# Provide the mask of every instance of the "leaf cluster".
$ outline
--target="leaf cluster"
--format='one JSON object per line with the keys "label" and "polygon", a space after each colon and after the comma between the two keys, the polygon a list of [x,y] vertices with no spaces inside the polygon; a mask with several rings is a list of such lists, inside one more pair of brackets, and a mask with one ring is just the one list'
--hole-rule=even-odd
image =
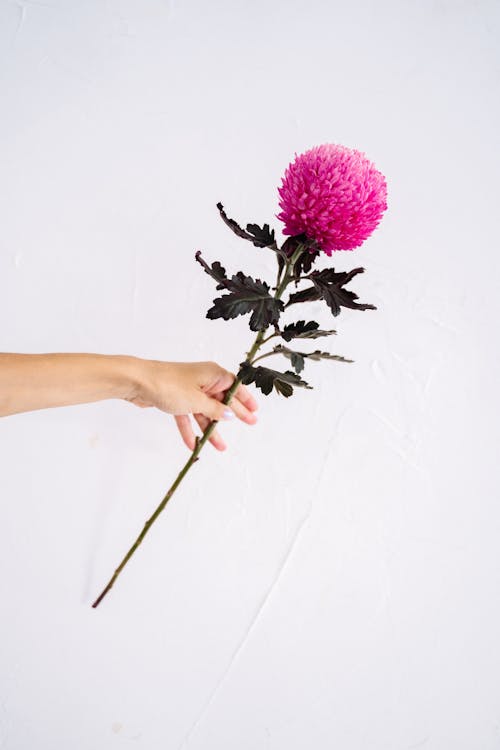
{"label": "leaf cluster", "polygon": [[228,217],[224,210],[221,202],[218,202],[217,207],[223,220],[230,229],[239,237],[251,241],[255,246],[260,248],[267,247],[276,246],[274,229],[271,230],[267,223],[260,227],[259,225],[250,223],[246,225],[246,230],[242,229],[236,221]]}
{"label": "leaf cluster", "polygon": [[298,247],[302,245],[304,250],[294,264],[292,270],[292,276],[297,284],[302,273],[308,273],[311,269],[314,262],[319,255],[321,248],[315,240],[308,238],[306,234],[300,234],[294,236],[288,237],[281,247],[283,255],[278,257],[279,268],[280,272],[284,263],[284,258],[290,258]]}
{"label": "leaf cluster", "polygon": [[278,345],[273,348],[273,353],[278,353],[282,354],[290,360],[292,366],[298,374],[304,369],[305,359],[310,359],[316,361],[323,359],[333,360],[347,363],[351,363],[354,361],[341,356],[318,350],[309,353],[292,350],[282,345]]}
{"label": "leaf cluster", "polygon": [[364,272],[364,268],[356,268],[348,272],[336,272],[334,268],[312,271],[307,277],[314,285],[290,295],[286,307],[292,304],[322,299],[326,302],[334,316],[340,315],[341,307],[360,310],[377,309],[374,305],[357,303],[358,295],[352,291],[344,288],[356,275]]}
{"label": "leaf cluster", "polygon": [[[301,320],[279,327],[280,316],[284,309],[293,304],[324,299],[334,316],[339,315],[342,307],[361,310],[376,309],[374,305],[359,303],[357,294],[345,287],[357,275],[365,271],[361,267],[348,272],[336,272],[334,268],[311,270],[322,249],[317,242],[303,234],[287,238],[280,248],[277,244],[274,231],[268,224],[261,225],[249,223],[243,228],[225,213],[223,205],[219,201],[217,205],[221,218],[234,234],[250,242],[258,248],[269,248],[276,254],[278,269],[276,286],[271,288],[281,295],[288,284],[306,279],[311,285],[290,295],[286,303],[272,295],[270,285],[264,281],[247,275],[240,271],[229,277],[219,260],[208,265],[197,250],[195,258],[216,283],[216,289],[225,293],[213,299],[213,305],[207,312],[207,318],[228,320],[250,312],[250,330],[261,332],[274,325],[274,333],[260,341],[261,345],[277,335],[288,344],[294,340],[316,339],[336,334],[335,330],[321,329],[315,320]],[[292,394],[295,387],[312,388],[300,375],[304,368],[306,360],[332,360],[349,363],[353,361],[344,357],[317,349],[312,352],[297,351],[280,343],[256,360],[275,354],[281,354],[289,360],[293,369],[282,372],[263,366],[255,366],[249,358],[240,364],[238,378],[245,384],[254,383],[266,396],[274,390],[288,398]]]}
{"label": "leaf cluster", "polygon": [[289,342],[293,339],[304,339],[302,338],[314,339],[331,335],[336,334],[336,330],[323,330],[319,329],[319,324],[315,321],[309,321],[306,323],[303,319],[296,322],[286,325],[282,331],[280,331],[280,335],[285,341]]}
{"label": "leaf cluster", "polygon": [[223,266],[217,261],[210,266],[201,258],[201,252],[197,251],[195,257],[209,275],[217,281],[217,290],[226,289],[229,293],[213,300],[213,307],[208,310],[207,315],[209,319],[221,318],[228,320],[251,311],[249,324],[251,330],[256,331],[264,330],[270,325],[277,323],[281,312],[284,308],[284,303],[272,296],[269,292],[270,287],[266,282],[246,276],[241,271],[229,278]]}
{"label": "leaf cluster", "polygon": [[240,368],[237,377],[245,384],[249,384],[254,383],[265,395],[269,395],[274,388],[279,393],[286,397],[292,396],[294,387],[303,387],[311,390],[312,387],[297,374],[288,370],[284,373],[262,366],[254,366],[246,361],[240,364]]}

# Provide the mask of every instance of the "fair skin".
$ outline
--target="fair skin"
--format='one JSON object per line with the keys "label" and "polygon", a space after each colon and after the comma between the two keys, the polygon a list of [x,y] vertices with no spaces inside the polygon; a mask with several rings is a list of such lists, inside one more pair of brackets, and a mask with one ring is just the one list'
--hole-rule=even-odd
{"label": "fair skin", "polygon": [[[192,451],[195,446],[195,434],[191,417],[195,420],[202,433],[212,420],[224,420],[236,417],[247,424],[255,424],[257,403],[244,384],[238,387],[228,407],[221,402],[235,379],[235,375],[214,362],[168,362],[123,355],[107,355],[83,353],[17,354],[0,352],[0,417],[45,408],[94,402],[114,398],[128,401],[141,408],[154,407],[173,416],[185,445]],[[227,446],[216,428],[208,439],[217,450],[225,450]]]}

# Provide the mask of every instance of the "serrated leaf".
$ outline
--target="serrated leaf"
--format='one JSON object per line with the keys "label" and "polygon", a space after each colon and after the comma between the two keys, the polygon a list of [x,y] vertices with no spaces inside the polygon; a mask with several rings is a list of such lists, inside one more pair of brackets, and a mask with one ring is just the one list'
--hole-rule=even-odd
{"label": "serrated leaf", "polygon": [[321,292],[316,289],[316,287],[312,286],[294,293],[290,294],[289,298],[285,306],[286,308],[292,304],[320,300],[322,296]]}
{"label": "serrated leaf", "polygon": [[290,236],[283,242],[282,249],[287,257],[291,257],[300,244],[305,245],[307,241],[307,238],[305,234],[296,235]]}
{"label": "serrated leaf", "polygon": [[375,305],[357,303],[358,295],[352,291],[346,290],[335,284],[327,284],[313,279],[313,283],[320,293],[322,297],[330,308],[334,317],[340,313],[342,307],[361,310],[376,309]]}
{"label": "serrated leaf", "polygon": [[239,272],[234,275],[226,286],[231,292],[213,300],[213,307],[208,310],[207,315],[209,319],[221,318],[228,320],[249,312],[252,313],[249,323],[251,330],[256,331],[265,330],[269,325],[276,324],[283,309],[283,302],[269,295],[269,287],[264,281],[256,280]]}
{"label": "serrated leaf", "polygon": [[201,252],[197,251],[195,257],[209,275],[217,281],[216,289],[226,289],[229,293],[213,300],[213,307],[208,310],[206,318],[213,319],[221,318],[228,320],[249,312],[252,313],[249,323],[251,330],[255,331],[264,330],[270,325],[277,324],[281,312],[284,308],[284,303],[269,294],[269,285],[259,279],[254,279],[240,271],[230,278],[226,276],[226,271],[218,261],[209,266],[201,256]]}
{"label": "serrated leaf", "polygon": [[289,383],[279,380],[275,380],[274,383],[275,390],[287,398],[293,394],[293,387]]}
{"label": "serrated leaf", "polygon": [[236,221],[228,217],[224,210],[221,202],[218,202],[217,207],[223,220],[230,229],[239,237],[251,241],[257,247],[266,247],[275,245],[275,240],[274,229],[270,231],[269,224],[264,224],[263,228],[256,224],[247,224],[246,230],[242,229]]}
{"label": "serrated leaf", "polygon": [[315,352],[304,354],[306,353],[302,353],[302,356],[306,357],[313,360],[318,361],[324,359],[332,360],[347,363],[353,363],[354,360],[343,357],[344,356],[329,353],[318,350],[314,351]]}
{"label": "serrated leaf", "polygon": [[307,274],[311,269],[314,262],[320,254],[320,250],[313,250],[309,249],[300,256],[294,265],[293,271],[295,280],[298,279],[303,273]]}
{"label": "serrated leaf", "polygon": [[364,272],[364,268],[356,268],[348,272],[335,272],[334,268],[311,272],[309,277],[313,282],[314,285],[330,308],[334,316],[338,315],[342,306],[347,308],[364,310],[371,309],[376,309],[374,305],[357,303],[358,295],[352,291],[342,288],[357,275]]}
{"label": "serrated leaf", "polygon": [[[304,249],[294,264],[292,271],[293,278],[297,281],[301,274],[309,272],[314,262],[319,255],[320,251],[319,245],[312,239],[302,232],[302,234],[291,236],[284,242],[281,249],[286,257],[291,257],[297,248],[302,245]],[[283,259],[279,257],[280,271],[283,263]]]}
{"label": "serrated leaf", "polygon": [[269,395],[273,389],[288,398],[293,392],[293,387],[303,387],[311,390],[312,387],[298,375],[291,371],[280,372],[272,369],[260,366],[255,367],[247,362],[242,362],[238,374],[238,378],[245,384],[249,384],[254,383],[265,395]]}
{"label": "serrated leaf", "polygon": [[338,315],[342,307],[361,310],[376,309],[374,305],[355,302],[359,295],[343,287],[356,275],[365,271],[363,268],[356,268],[349,272],[337,272],[332,268],[313,272],[306,277],[312,281],[313,286],[290,295],[286,307],[295,303],[324,299],[330,308],[334,316]]}
{"label": "serrated leaf", "polygon": [[303,320],[296,321],[298,322],[286,325],[279,335],[287,342],[297,338],[304,339],[302,338],[314,339],[334,334],[336,334],[336,330],[323,330],[319,329],[319,324],[315,321],[308,321],[307,323]]}
{"label": "serrated leaf", "polygon": [[294,351],[290,353],[290,358],[291,364],[295,371],[299,374],[304,368],[304,358],[302,354],[298,352]]}
{"label": "serrated leaf", "polygon": [[298,352],[282,345],[278,345],[273,348],[273,353],[281,353],[291,361],[292,366],[296,371],[298,373],[302,371],[304,367],[304,360],[305,358],[317,361],[324,359],[328,359],[347,363],[351,363],[354,361],[338,355],[332,354],[318,350],[309,353],[303,352]]}
{"label": "serrated leaf", "polygon": [[202,266],[206,272],[208,274],[218,282],[216,288],[217,290],[227,288],[226,284],[229,281],[224,268],[219,261],[216,261],[210,266],[205,262],[201,256],[201,251],[198,250],[195,254],[195,258]]}
{"label": "serrated leaf", "polygon": [[249,223],[246,227],[247,232],[254,237],[253,244],[258,247],[267,247],[273,245],[275,242],[275,233],[273,228],[272,231],[267,223],[261,227],[258,225]]}
{"label": "serrated leaf", "polygon": [[252,240],[252,238],[246,231],[242,229],[236,221],[228,217],[223,208],[223,204],[219,201],[217,205],[220,215],[228,227],[238,236],[248,240]]}

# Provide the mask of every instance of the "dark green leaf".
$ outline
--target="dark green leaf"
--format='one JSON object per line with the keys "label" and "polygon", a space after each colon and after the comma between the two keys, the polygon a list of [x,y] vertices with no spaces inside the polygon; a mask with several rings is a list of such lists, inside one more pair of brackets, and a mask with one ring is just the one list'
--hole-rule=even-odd
{"label": "dark green leaf", "polygon": [[357,275],[364,272],[364,268],[359,267],[347,272],[336,272],[334,268],[329,268],[315,271],[311,273],[310,278],[312,279],[316,279],[322,282],[327,283],[337,284],[341,286],[345,285]]}
{"label": "dark green leaf", "polygon": [[302,354],[293,350],[290,354],[290,358],[291,364],[295,371],[299,374],[304,368],[304,358]]}
{"label": "dark green leaf", "polygon": [[278,260],[279,272],[281,275],[281,272],[286,260],[290,259],[296,249],[301,241],[302,237],[305,241],[305,235],[289,236],[284,242],[281,247],[281,252],[278,256],[277,260]]}
{"label": "dark green leaf", "polygon": [[210,266],[201,258],[201,252],[197,251],[195,257],[209,275],[217,281],[216,289],[226,289],[229,293],[213,300],[214,305],[207,313],[207,317],[211,319],[221,318],[228,320],[249,312],[252,313],[249,323],[251,330],[257,331],[266,329],[269,325],[277,324],[281,312],[284,308],[284,303],[269,294],[269,285],[265,282],[245,275],[240,271],[228,279],[225,270],[217,260]]}
{"label": "dark green leaf", "polygon": [[295,323],[288,324],[280,333],[281,337],[288,342],[293,339],[302,338],[314,339],[326,336],[333,334],[337,334],[335,330],[321,330],[318,323],[314,321],[308,321],[307,324],[304,320],[300,320]]}
{"label": "dark green leaf", "polygon": [[269,287],[264,281],[256,280],[239,272],[226,283],[226,287],[231,292],[213,300],[214,305],[207,313],[207,317],[211,319],[221,318],[228,320],[249,312],[252,313],[249,323],[251,330],[255,331],[264,330],[270,325],[277,323],[283,307],[282,301],[276,299],[269,294]]}
{"label": "dark green leaf", "polygon": [[225,212],[223,208],[223,204],[221,202],[217,202],[217,207],[221,216],[223,220],[230,229],[238,236],[248,240],[254,240],[246,231],[241,228],[235,220],[229,218]]}
{"label": "dark green leaf", "polygon": [[[316,241],[307,237],[305,233],[288,237],[283,244],[281,249],[289,259],[300,245],[304,247],[303,251],[295,262],[293,269],[293,277],[297,280],[301,274],[309,272],[313,263],[319,255],[320,249]],[[281,260],[280,266],[283,261]]]}
{"label": "dark green leaf", "polygon": [[286,307],[292,304],[305,302],[314,301],[321,299],[322,297],[321,293],[313,286],[300,291],[290,294],[289,299],[285,306]]}
{"label": "dark green leaf", "polygon": [[304,367],[304,360],[305,358],[317,361],[324,359],[328,359],[347,363],[351,363],[354,361],[341,356],[332,354],[318,350],[310,353],[302,352],[298,352],[281,345],[278,345],[273,348],[273,353],[281,353],[290,360],[292,365],[298,374]]}
{"label": "dark green leaf", "polygon": [[286,306],[294,303],[324,299],[330,308],[334,316],[338,315],[342,307],[361,310],[376,309],[374,305],[357,303],[358,295],[351,291],[345,289],[344,286],[357,274],[364,272],[364,268],[356,268],[349,272],[336,272],[333,268],[310,272],[307,278],[312,281],[313,286],[300,291],[291,295]]}
{"label": "dark green leaf", "polygon": [[203,267],[207,274],[208,274],[218,282],[216,288],[217,290],[227,288],[227,283],[228,281],[225,270],[222,266],[219,261],[216,261],[210,266],[205,262],[201,256],[201,251],[198,250],[195,254],[195,258]]}
{"label": "dark green leaf", "polygon": [[302,353],[302,356],[306,357],[309,359],[317,361],[324,359],[332,360],[341,362],[346,363],[353,363],[354,360],[343,357],[344,356],[329,353],[318,350],[314,351],[315,352],[304,354],[306,353]]}
{"label": "dark green leaf", "polygon": [[351,291],[342,288],[341,284],[330,284],[317,280],[313,279],[314,286],[320,292],[322,297],[330,308],[335,317],[340,313],[342,307],[361,310],[376,309],[375,305],[357,303],[358,295]]}
{"label": "dark green leaf", "polygon": [[254,383],[265,395],[269,395],[273,389],[288,398],[293,392],[293,387],[302,387],[311,389],[312,387],[298,375],[290,370],[283,373],[272,369],[260,366],[255,367],[246,362],[242,362],[238,374],[238,378],[245,384],[249,384]]}
{"label": "dark green leaf", "polygon": [[249,223],[246,227],[247,232],[254,237],[253,244],[258,247],[267,247],[273,245],[275,242],[275,236],[274,229],[270,230],[268,223],[264,224],[262,228],[258,225]]}
{"label": "dark green leaf", "polygon": [[313,250],[307,249],[304,253],[300,255],[294,266],[294,276],[296,280],[304,273],[308,273],[311,269],[312,265],[319,255],[319,250]]}
{"label": "dark green leaf", "polygon": [[289,236],[284,242],[281,248],[289,259],[293,254],[300,244],[305,244],[307,239],[305,234],[298,234],[300,235]]}
{"label": "dark green leaf", "polygon": [[281,394],[287,398],[293,394],[293,387],[287,382],[275,379],[274,382],[274,386],[276,391]]}
{"label": "dark green leaf", "polygon": [[228,217],[224,210],[221,202],[218,202],[217,207],[222,218],[226,224],[237,236],[250,241],[257,247],[266,247],[275,245],[275,240],[274,229],[270,231],[269,224],[264,224],[263,228],[256,224],[247,224],[246,230],[242,229],[236,221]]}

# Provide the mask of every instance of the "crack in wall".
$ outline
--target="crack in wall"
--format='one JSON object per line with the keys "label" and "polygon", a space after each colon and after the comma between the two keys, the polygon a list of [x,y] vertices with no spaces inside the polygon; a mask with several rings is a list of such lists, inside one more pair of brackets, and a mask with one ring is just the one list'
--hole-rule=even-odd
{"label": "crack in wall", "polygon": [[297,546],[303,531],[312,515],[314,504],[314,498],[320,489],[328,459],[337,436],[337,428],[344,414],[344,411],[339,417],[333,436],[329,442],[318,473],[318,477],[314,491],[311,495],[311,499],[308,509],[297,526],[295,533],[269,586],[267,591],[238,644],[234,650],[226,667],[201,709],[194,722],[188,730],[178,747],[179,750],[186,747],[190,739],[209,709],[226,679],[238,657],[242,651],[256,626],[266,606],[270,600],[287,567],[287,565]]}

